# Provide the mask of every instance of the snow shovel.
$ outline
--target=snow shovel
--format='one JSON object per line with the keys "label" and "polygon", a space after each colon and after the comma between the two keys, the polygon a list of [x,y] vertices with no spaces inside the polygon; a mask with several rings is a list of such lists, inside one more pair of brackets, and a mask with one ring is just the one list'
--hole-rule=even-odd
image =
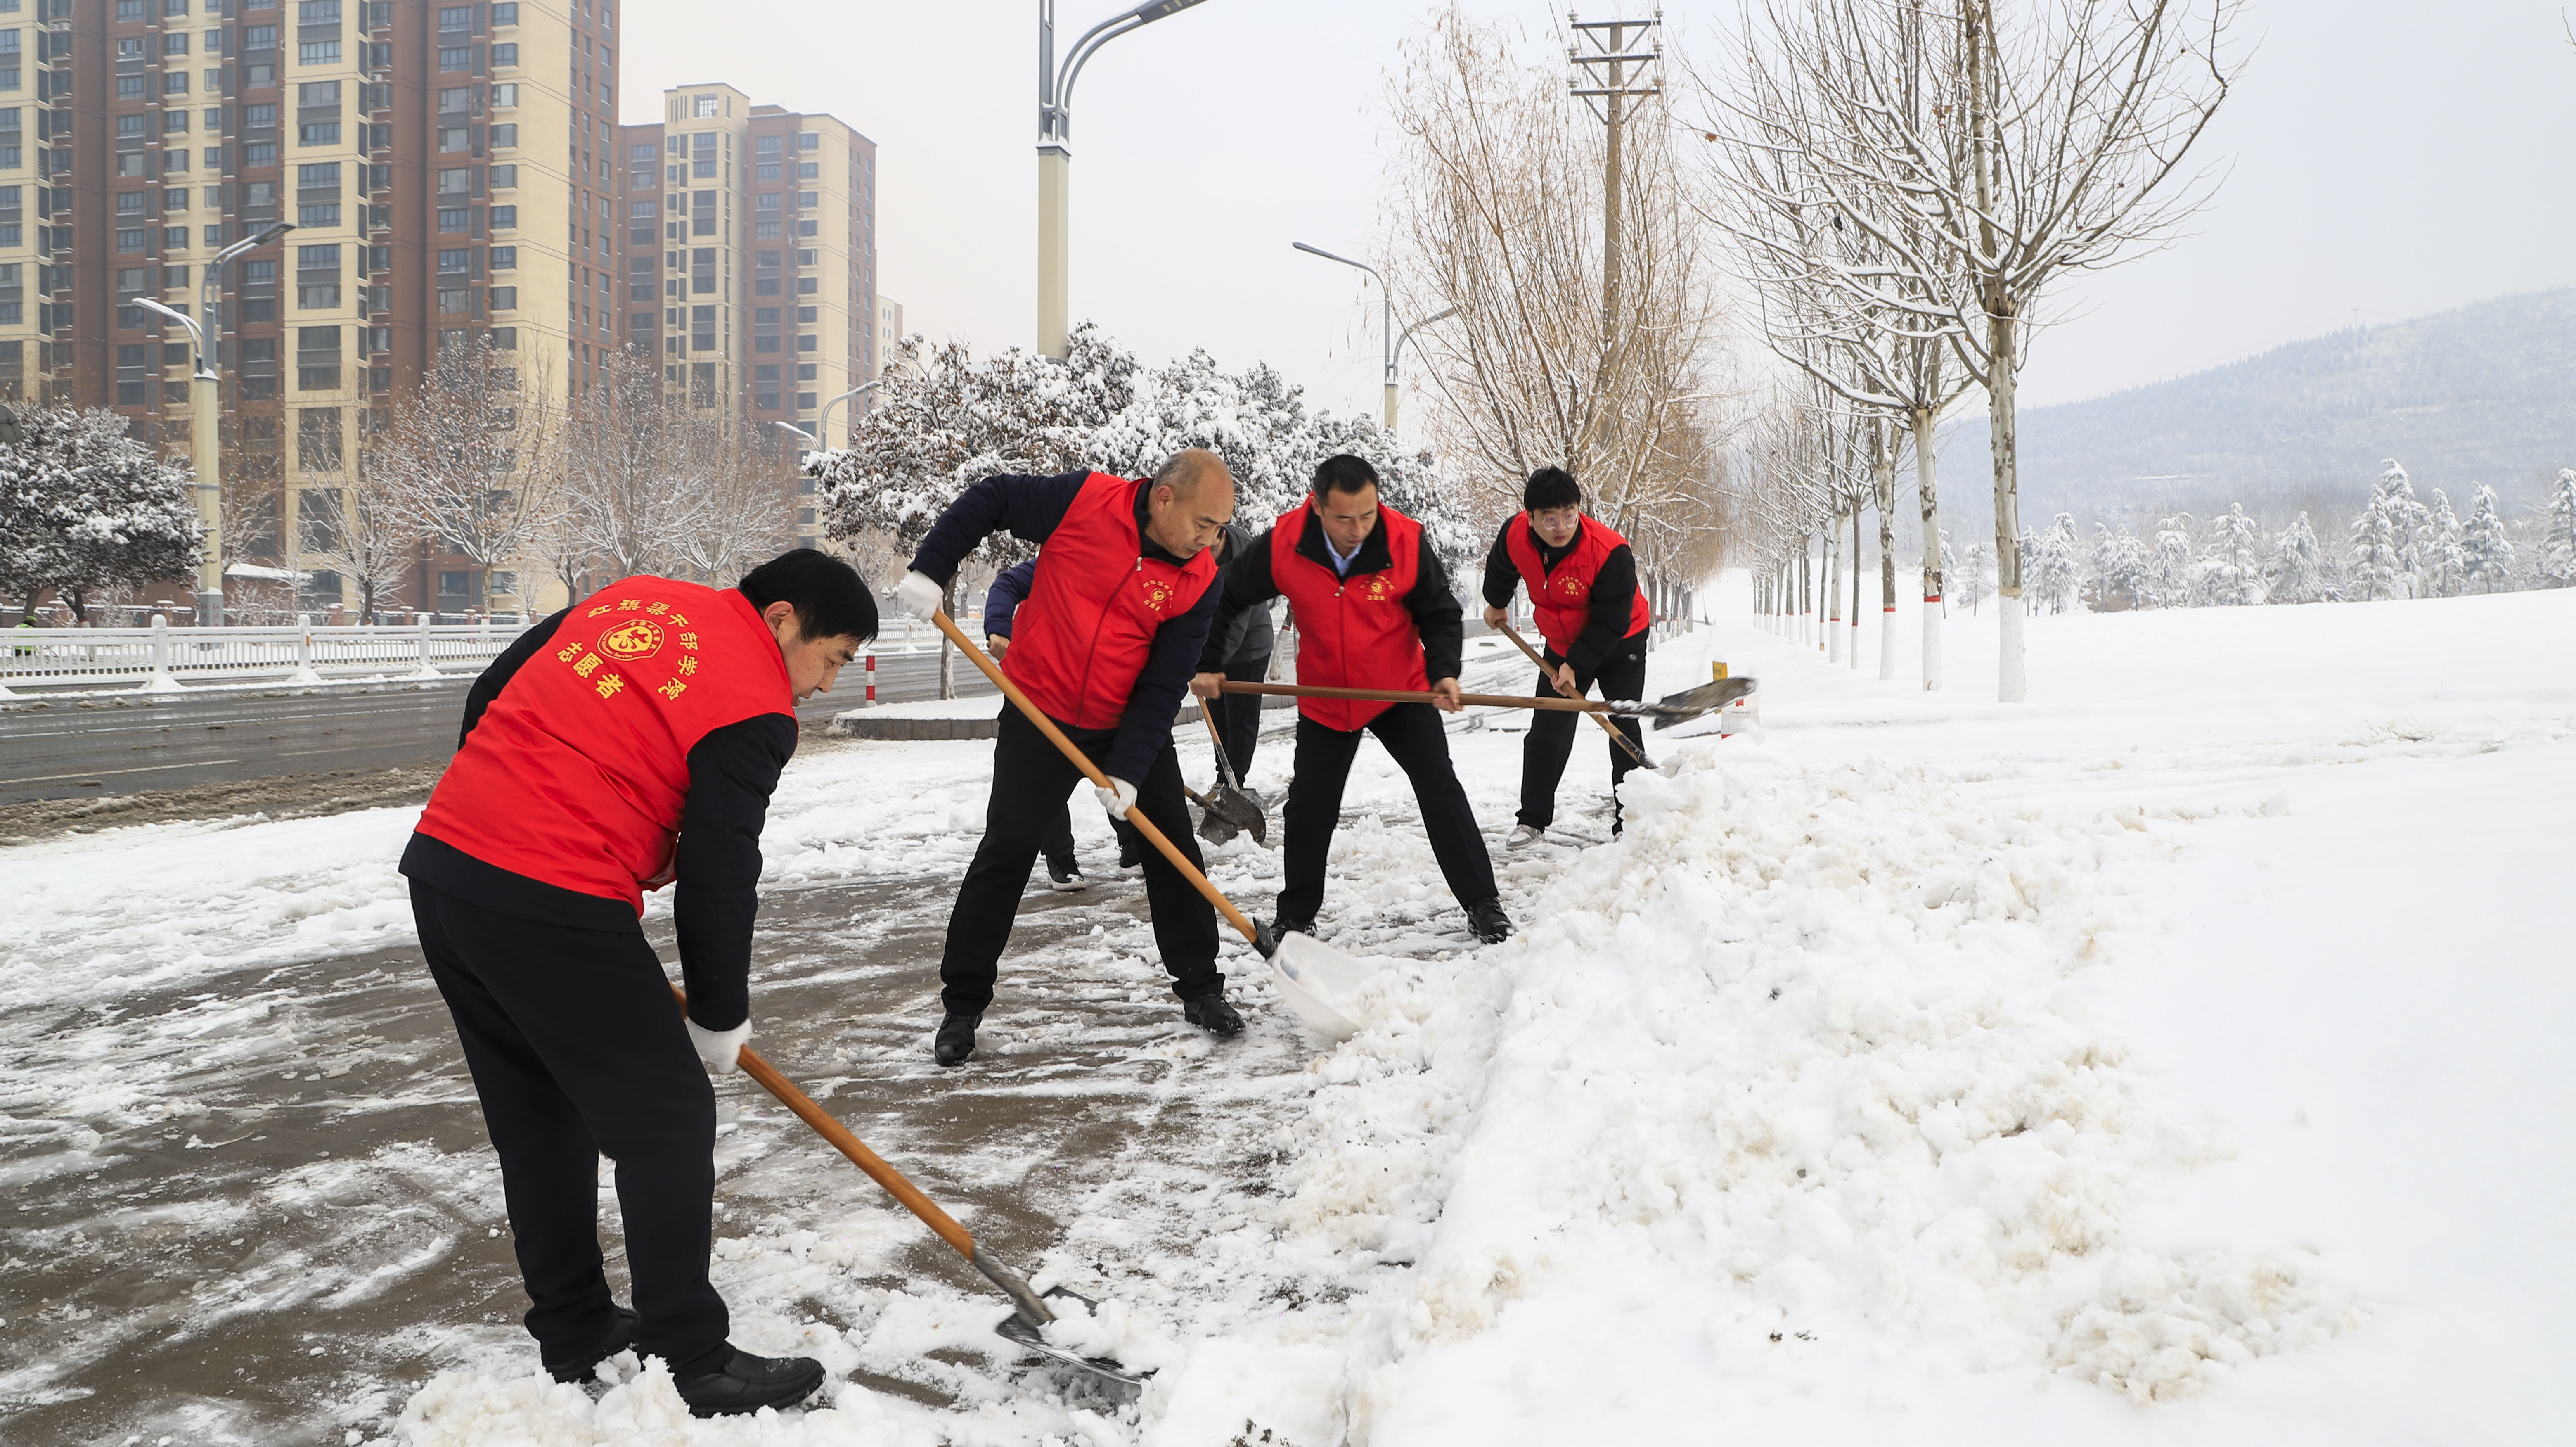
{"label": "snow shovel", "polygon": [[[1299,932],[1277,933],[1270,925],[1256,926],[1197,869],[1140,809],[1131,807],[1126,818],[1270,964],[1282,996],[1308,1025],[1329,1040],[1347,1039],[1360,1028],[1350,1012],[1336,1003],[1376,974],[1378,968]],[[972,661],[1028,720],[1070,760],[1095,787],[1107,788],[1107,778],[942,610],[932,620],[968,660]],[[1228,684],[1231,691],[1268,691],[1261,686]]]}
{"label": "snow shovel", "polygon": [[[1579,694],[1567,691],[1548,668],[1542,655],[1532,648],[1507,621],[1499,630],[1514,643],[1566,698],[1580,698]],[[1597,713],[1592,715],[1604,731],[1641,766],[1652,767],[1636,744],[1605,715]]]}
{"label": "snow shovel", "polygon": [[[1755,680],[1748,676],[1715,681],[1650,703],[1639,701],[1605,701],[1476,694],[1460,694],[1459,701],[1468,706],[1567,711],[1654,719],[1657,730],[1694,719],[1725,706],[1735,698],[1754,691]],[[1367,689],[1314,685],[1280,685],[1227,681],[1221,685],[1222,692],[1368,701],[1434,703],[1436,695],[1422,690]]]}
{"label": "snow shovel", "polygon": [[[1142,1392],[1143,1378],[1113,1361],[1083,1357],[1044,1341],[1040,1328],[1056,1316],[1024,1278],[982,1250],[967,1229],[748,1046],[738,1051],[738,1066],[949,1244],[1013,1303],[1013,1314],[996,1326],[998,1334],[1020,1346],[1113,1383],[1122,1391]],[[673,991],[685,1013],[687,995],[675,985]],[[1071,1293],[1055,1287],[1046,1295],[1073,1297]]]}
{"label": "snow shovel", "polygon": [[1261,801],[1242,786],[1227,757],[1218,728],[1207,705],[1213,701],[1201,700],[1200,711],[1209,733],[1220,776],[1209,797],[1200,801],[1212,819],[1221,813],[1230,828],[1225,837],[1230,839],[1237,830],[1248,830],[1258,843],[1266,846],[1266,813]]}
{"label": "snow shovel", "polygon": [[1198,805],[1202,812],[1198,834],[1213,844],[1224,844],[1239,834],[1242,830],[1231,818],[1219,813],[1210,798],[1183,784],[1182,791],[1187,798]]}

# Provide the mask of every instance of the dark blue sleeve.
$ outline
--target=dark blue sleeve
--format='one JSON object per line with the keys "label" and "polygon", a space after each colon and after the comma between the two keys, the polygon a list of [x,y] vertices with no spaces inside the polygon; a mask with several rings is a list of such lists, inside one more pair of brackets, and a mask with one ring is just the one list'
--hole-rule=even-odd
{"label": "dark blue sleeve", "polygon": [[961,561],[990,534],[1002,530],[1031,543],[1042,543],[1055,530],[1090,474],[1086,471],[1049,476],[997,475],[971,485],[943,513],[918,550],[909,567],[944,585],[952,580]]}
{"label": "dark blue sleeve", "polygon": [[569,607],[533,625],[496,658],[469,688],[458,744],[459,750],[484,712],[523,664],[547,645],[570,611]]}
{"label": "dark blue sleeve", "polygon": [[[1211,635],[1221,639],[1246,612],[1255,607],[1266,609],[1269,600],[1279,595],[1271,564],[1274,528],[1263,532],[1223,569],[1218,585],[1210,589],[1211,594],[1223,595],[1211,623]],[[1230,657],[1222,647],[1205,647],[1198,662],[1198,672],[1223,672]]]}
{"label": "dark blue sleeve", "polygon": [[748,971],[763,859],[759,844],[774,789],[798,742],[798,727],[792,715],[762,714],[709,732],[686,755],[690,778],[676,854],[675,926],[690,1015],[703,1029],[729,1031],[748,1017]]}
{"label": "dark blue sleeve", "polygon": [[1026,598],[1033,580],[1035,560],[1029,560],[997,574],[987,596],[984,615],[983,630],[988,637],[1012,637],[1012,621],[1017,608]]}
{"label": "dark blue sleeve", "polygon": [[1140,784],[1158,752],[1168,744],[1181,700],[1197,667],[1216,613],[1221,588],[1212,583],[1189,612],[1167,620],[1159,626],[1146,663],[1136,681],[1103,768],[1110,776]]}

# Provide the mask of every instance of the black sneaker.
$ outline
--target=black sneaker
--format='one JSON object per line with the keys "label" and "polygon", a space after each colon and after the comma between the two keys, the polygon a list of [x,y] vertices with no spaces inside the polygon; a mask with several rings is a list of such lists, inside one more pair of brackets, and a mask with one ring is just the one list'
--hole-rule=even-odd
{"label": "black sneaker", "polygon": [[1483,944],[1497,944],[1507,939],[1514,933],[1514,926],[1496,898],[1469,906],[1467,912],[1471,933]]}
{"label": "black sneaker", "polygon": [[1300,933],[1312,938],[1316,938],[1316,925],[1312,918],[1296,918],[1282,915],[1273,920],[1271,930],[1274,937],[1283,937],[1290,933]]}
{"label": "black sneaker", "polygon": [[1118,866],[1120,872],[1131,877],[1141,877],[1143,873],[1143,862],[1133,845],[1122,839],[1120,856]]}
{"label": "black sneaker", "polygon": [[976,1041],[975,1032],[980,1022],[980,1016],[951,1013],[944,1018],[935,1036],[934,1057],[940,1066],[955,1066],[964,1063],[974,1052]]}
{"label": "black sneaker", "polygon": [[695,1417],[753,1414],[763,1408],[789,1408],[806,1400],[822,1385],[825,1374],[820,1362],[809,1358],[765,1358],[736,1350],[722,1368],[675,1382],[677,1392]]}
{"label": "black sneaker", "polygon": [[615,1309],[615,1314],[604,1341],[590,1351],[560,1360],[547,1360],[542,1363],[554,1380],[560,1382],[582,1382],[591,1379],[601,1363],[632,1346],[639,1321],[638,1314],[632,1309],[621,1307]]}
{"label": "black sneaker", "polygon": [[1087,888],[1087,881],[1082,877],[1076,864],[1070,857],[1060,861],[1051,859],[1046,862],[1050,889],[1060,892],[1076,892]]}
{"label": "black sneaker", "polygon": [[1185,1001],[1184,1011],[1186,1020],[1221,1038],[1230,1038],[1240,1033],[1243,1027],[1242,1017],[1219,995],[1208,995]]}

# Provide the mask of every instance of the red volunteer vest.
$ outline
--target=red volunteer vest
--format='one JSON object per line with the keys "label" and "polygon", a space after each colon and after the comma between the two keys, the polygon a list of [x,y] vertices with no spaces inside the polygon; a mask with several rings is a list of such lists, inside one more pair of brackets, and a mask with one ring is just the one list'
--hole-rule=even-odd
{"label": "red volunteer vest", "polygon": [[[1332,567],[1297,553],[1311,509],[1303,503],[1278,519],[1270,536],[1273,583],[1290,602],[1299,632],[1296,663],[1300,684],[1425,691],[1429,686],[1421,638],[1405,601],[1418,575],[1420,524],[1384,504],[1378,510],[1391,556],[1386,571],[1337,576]],[[1390,706],[1387,702],[1309,699],[1299,700],[1300,713],[1326,727],[1344,731],[1360,729]]]}
{"label": "red volunteer vest", "polygon": [[[1628,541],[1590,516],[1583,517],[1572,551],[1549,572],[1533,539],[1528,513],[1521,513],[1506,532],[1506,548],[1532,600],[1536,622],[1546,643],[1562,658],[1590,623],[1590,591],[1607,556]],[[1649,626],[1652,614],[1641,590],[1632,590],[1627,637]]]}
{"label": "red volunteer vest", "polygon": [[690,776],[686,757],[699,740],[715,729],[768,713],[794,714],[792,692],[778,643],[741,592],[651,576],[622,579],[571,609],[546,648],[522,665],[486,710],[435,788],[417,829],[487,864],[578,893],[624,899],[641,911],[642,892],[669,883]]}
{"label": "red volunteer vest", "polygon": [[1003,670],[1050,718],[1085,730],[1117,727],[1161,625],[1195,607],[1218,575],[1214,554],[1205,549],[1182,565],[1143,557],[1134,506],[1144,482],[1096,473],[1089,476],[1058,526],[1042,545],[1028,595],[1014,615],[1012,643],[1003,659]]}

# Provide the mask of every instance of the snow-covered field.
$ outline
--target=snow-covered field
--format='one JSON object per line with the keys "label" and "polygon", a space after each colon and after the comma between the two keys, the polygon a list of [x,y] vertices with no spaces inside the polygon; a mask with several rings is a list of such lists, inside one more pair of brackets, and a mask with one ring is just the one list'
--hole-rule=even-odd
{"label": "snow-covered field", "polygon": [[[1395,772],[1369,748],[1353,781],[1324,918],[1328,940],[1411,962],[1386,978],[1357,1039],[1317,1052],[1237,955],[1252,1032],[1230,1047],[1175,1033],[1135,1045],[1238,1087],[1224,1098],[1223,1155],[1260,1161],[1247,1184],[1140,1157],[1125,1188],[1069,1197],[1040,1276],[1110,1293],[1091,1337],[1158,1375],[1135,1409],[1051,1400],[987,1335],[995,1303],[937,1283],[876,1284],[906,1219],[878,1208],[769,1222],[723,1242],[717,1265],[747,1346],[812,1351],[834,1370],[829,1407],[768,1422],[689,1423],[657,1369],[586,1391],[546,1384],[506,1329],[451,1334],[450,1370],[398,1392],[356,1438],[411,1443],[1293,1443],[1300,1447],[1771,1437],[1799,1441],[2544,1442],[2564,1430],[2554,1379],[2576,1355],[2576,1250],[2565,1231],[2576,996],[2564,882],[2576,860],[2576,594],[2033,619],[2030,704],[1992,704],[1991,618],[1950,620],[1950,690],[1912,687],[1914,617],[1900,615],[1900,682],[1877,682],[1875,619],[1860,673],[1747,625],[1733,579],[1711,591],[1719,625],[1658,649],[1656,691],[1705,680],[1712,656],[1763,679],[1761,736],[1649,735],[1661,772],[1632,777],[1627,838],[1607,844],[1601,741],[1587,728],[1561,797],[1565,840],[1497,860],[1522,937],[1468,949]],[[125,830],[13,848],[0,939],[0,1018],[78,1012],[243,968],[403,943],[409,920],[393,865],[411,810]],[[975,844],[989,744],[828,749],[791,767],[765,842],[781,890],[955,876]],[[84,1024],[0,1079],[15,1133],[6,1179],[73,1189],[117,1121],[180,1115],[188,1053],[90,1050]],[[1521,737],[1493,714],[1452,735],[1489,837],[1509,826]],[[1144,930],[1108,912],[1091,949],[1059,951],[1057,968],[1152,984]],[[945,1407],[868,1386],[928,1352],[1003,1355],[951,1381]],[[1265,915],[1277,859],[1240,840],[1212,861],[1218,883]],[[845,1189],[839,1159],[811,1150],[764,1169]],[[1280,787],[1290,750],[1273,734],[1250,782]],[[1076,809],[1087,856],[1103,865],[1105,825]],[[1065,1047],[1034,1034],[1010,1047],[1022,1065]]]}

